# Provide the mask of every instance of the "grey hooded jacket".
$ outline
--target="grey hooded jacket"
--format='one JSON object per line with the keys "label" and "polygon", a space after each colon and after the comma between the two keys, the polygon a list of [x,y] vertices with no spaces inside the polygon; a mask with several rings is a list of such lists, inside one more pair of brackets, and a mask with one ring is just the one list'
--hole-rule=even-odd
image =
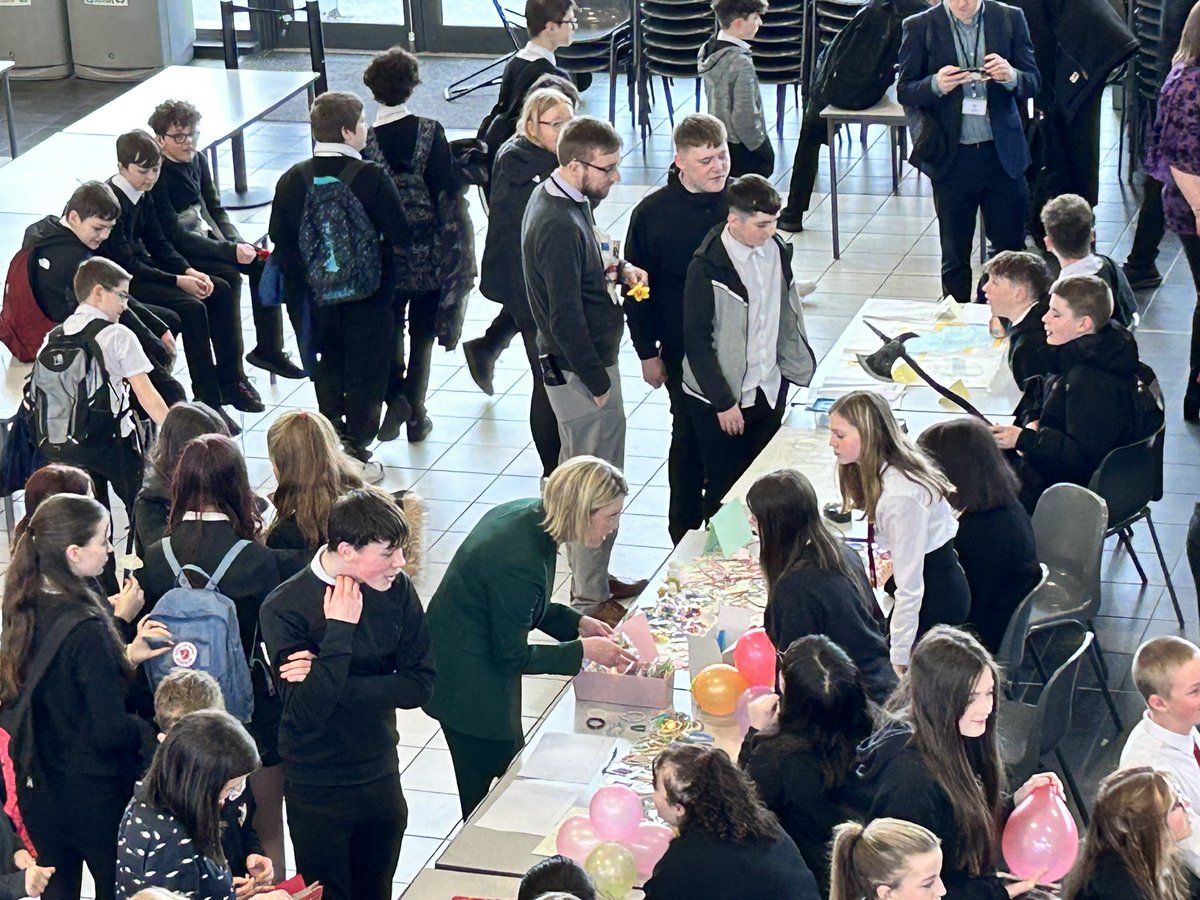
{"label": "grey hooded jacket", "polygon": [[[748,366],[747,356],[749,300],[747,290],[738,275],[721,239],[726,223],[720,223],[709,232],[697,250],[688,270],[684,298],[684,342],[683,383],[687,392],[709,403],[718,411],[725,411],[738,404],[743,380]],[[782,376],[793,385],[808,386],[816,367],[815,356],[807,341],[801,302],[792,270],[792,246],[777,236],[772,239],[781,255],[782,287],[778,342],[778,363]]]}
{"label": "grey hooded jacket", "polygon": [[701,47],[698,56],[698,71],[704,81],[708,111],[727,127],[729,143],[740,143],[750,150],[755,150],[767,140],[766,120],[761,98],[759,81],[754,66],[750,50],[714,37]]}

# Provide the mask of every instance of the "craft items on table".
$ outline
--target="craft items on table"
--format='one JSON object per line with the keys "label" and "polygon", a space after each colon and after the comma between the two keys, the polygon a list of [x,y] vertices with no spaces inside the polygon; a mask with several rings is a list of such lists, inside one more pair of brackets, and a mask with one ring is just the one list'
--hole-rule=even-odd
{"label": "craft items on table", "polygon": [[[605,774],[632,784],[640,793],[649,793],[653,784],[652,769],[653,761],[661,752],[676,741],[685,741],[701,743],[713,743],[713,736],[704,731],[704,722],[679,711],[663,712],[646,723],[646,735],[638,739],[621,759],[604,770]],[[630,730],[639,726],[631,725]]]}
{"label": "craft items on table", "polygon": [[[618,627],[614,633],[614,639],[624,647],[633,651],[639,660],[630,668],[624,671],[602,666],[592,661],[587,662],[574,680],[575,697],[578,701],[610,703],[662,709],[671,705],[675,666],[672,658],[661,656],[645,615],[639,612]],[[597,728],[589,720],[588,727]]]}

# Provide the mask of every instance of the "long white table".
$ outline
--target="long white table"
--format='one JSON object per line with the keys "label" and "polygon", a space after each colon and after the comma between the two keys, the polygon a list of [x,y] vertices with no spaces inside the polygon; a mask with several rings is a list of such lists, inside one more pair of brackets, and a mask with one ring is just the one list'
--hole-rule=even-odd
{"label": "long white table", "polygon": [[15,67],[15,62],[11,60],[0,60],[0,89],[3,95],[11,157],[15,158],[19,152],[18,148],[10,82],[11,69]]}

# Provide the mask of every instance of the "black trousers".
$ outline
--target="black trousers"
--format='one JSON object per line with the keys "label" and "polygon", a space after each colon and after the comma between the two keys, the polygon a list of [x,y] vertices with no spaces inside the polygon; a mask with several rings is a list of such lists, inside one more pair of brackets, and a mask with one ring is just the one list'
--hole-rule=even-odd
{"label": "black trousers", "polygon": [[501,308],[501,310],[489,325],[482,337],[490,351],[496,355],[506,349],[514,337],[522,331],[510,312],[505,308]]}
{"label": "black trousers", "polygon": [[798,217],[809,208],[811,198],[819,168],[820,157],[826,134],[826,126],[823,120],[813,123],[806,118],[802,125],[794,157],[785,211],[789,217]]}
{"label": "black trousers", "polygon": [[174,286],[142,282],[135,278],[130,291],[144,303],[166,308],[179,317],[186,362],[191,377],[193,394],[196,399],[215,407],[222,406],[221,386],[235,384],[244,377],[241,360],[240,318],[234,304],[231,286],[223,279],[213,276],[213,292],[207,299],[201,300]]}
{"label": "black trousers", "polygon": [[94,880],[97,900],[114,900],[117,844],[120,822],[132,792],[132,786],[121,779],[110,780],[84,776],[70,776],[60,779],[51,779],[34,800],[21,799],[25,822],[38,853],[38,865],[55,867],[56,871],[42,897],[46,900],[77,900],[81,895],[82,867],[86,864]]}
{"label": "black trousers", "polygon": [[367,447],[377,434],[395,346],[394,312],[391,295],[377,296],[365,300],[320,307],[315,310],[313,344],[317,359],[312,375],[320,412],[331,421],[351,447],[364,459]]}
{"label": "black trousers", "polygon": [[308,884],[319,880],[324,886],[324,900],[390,900],[393,894],[393,882],[408,817],[407,807],[402,791],[400,777],[398,773],[365,784],[340,786],[314,786],[285,781],[284,790],[287,818],[298,871]]}
{"label": "black trousers", "polygon": [[143,474],[143,456],[132,437],[116,440],[99,447],[81,447],[60,453],[46,454],[48,460],[78,467],[87,471],[95,483],[98,500],[111,509],[106,486],[110,484],[128,512],[132,510],[135,499],[141,487]]}
{"label": "black trousers", "polygon": [[982,211],[988,241],[994,251],[1023,250],[1027,208],[1030,201],[1025,177],[1011,178],[1001,166],[993,141],[976,145],[959,145],[951,170],[932,184],[940,235],[942,286],[944,293],[951,295],[959,302],[969,302],[972,298],[971,244],[975,233],[977,212]]}
{"label": "black trousers", "polygon": [[769,137],[759,147],[751,149],[742,144],[730,141],[728,145],[730,160],[730,177],[734,178],[747,174],[756,174],[769,178],[773,174],[775,162],[774,150]]}
{"label": "black trousers", "polygon": [[543,378],[536,338],[536,327],[520,331],[524,347],[533,377],[529,419],[532,436],[543,470],[543,477],[548,477],[558,465],[561,451],[561,440],[556,413],[550,403]]}
{"label": "black trousers", "polygon": [[[410,404],[414,418],[418,419],[425,414],[433,346],[436,339],[436,319],[440,296],[439,290],[414,294],[397,293],[395,301],[395,346],[392,359],[386,400],[391,403],[403,396]],[[405,339],[406,331],[408,336],[408,350],[406,358]]]}
{"label": "black trousers", "polygon": [[703,500],[705,472],[692,421],[687,408],[688,399],[682,388],[682,361],[666,363],[667,374],[666,389],[669,396],[672,421],[668,460],[669,505],[668,510],[668,531],[673,543],[678,544],[687,531],[701,526],[705,517]]}
{"label": "black trousers", "polygon": [[704,476],[703,514],[706,519],[712,517],[721,507],[723,497],[758,455],[779,429],[785,409],[788,382],[784,379],[781,384],[779,395],[773,408],[760,387],[757,392],[754,406],[742,409],[745,427],[741,435],[727,435],[720,427],[715,410],[711,404],[686,394],[682,397],[693,429]]}
{"label": "black trousers", "polygon": [[216,259],[202,258],[193,260],[195,267],[214,278],[221,278],[231,286],[235,308],[239,311],[239,327],[236,332],[240,351],[245,348],[240,326],[242,276],[246,275],[249,279],[253,320],[255,328],[257,347],[266,352],[275,353],[281,351],[283,346],[282,311],[280,307],[262,307],[259,297],[259,287],[264,263],[256,257],[250,264],[243,264]]}
{"label": "black trousers", "polygon": [[1197,384],[1197,378],[1200,374],[1200,236],[1192,233],[1179,235],[1197,292],[1197,302],[1192,315],[1192,326],[1189,357],[1189,376],[1187,391],[1189,397],[1200,397],[1200,384]]}
{"label": "black trousers", "polygon": [[501,777],[524,745],[523,736],[507,740],[486,739],[443,727],[443,731],[452,759],[460,800],[460,806],[464,821],[486,796],[493,779]]}

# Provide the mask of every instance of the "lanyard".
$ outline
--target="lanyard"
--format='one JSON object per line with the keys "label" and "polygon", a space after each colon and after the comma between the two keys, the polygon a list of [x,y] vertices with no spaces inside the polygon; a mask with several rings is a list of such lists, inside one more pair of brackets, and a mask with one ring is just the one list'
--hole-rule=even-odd
{"label": "lanyard", "polygon": [[977,14],[977,29],[974,53],[968,58],[965,41],[960,36],[960,27],[957,19],[953,17],[955,25],[952,30],[955,43],[968,67],[973,68],[978,67],[983,43],[984,29],[984,5],[981,1]]}
{"label": "lanyard", "polygon": [[[595,229],[595,221],[590,202],[585,198],[584,202],[574,201],[583,208],[584,213],[591,226]],[[558,179],[552,173],[549,177],[551,182],[569,199],[574,199],[563,184],[558,181]]]}

